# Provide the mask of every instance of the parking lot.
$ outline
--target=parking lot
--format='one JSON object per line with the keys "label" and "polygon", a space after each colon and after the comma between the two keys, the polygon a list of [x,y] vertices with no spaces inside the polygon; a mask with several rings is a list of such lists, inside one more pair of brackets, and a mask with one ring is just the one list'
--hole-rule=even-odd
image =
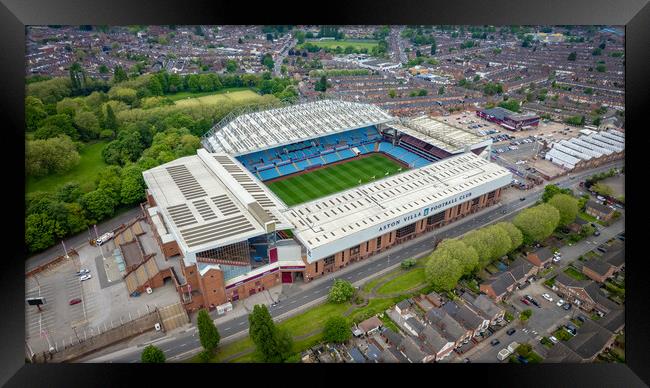
{"label": "parking lot", "polygon": [[[530,329],[535,331],[544,336],[549,336],[553,329],[557,327],[558,322],[569,319],[577,307],[573,306],[567,311],[555,304],[560,299],[554,292],[547,288],[539,280],[522,290],[516,290],[511,297],[510,301],[515,308],[520,312],[527,309],[531,309],[532,314],[526,325]],[[527,305],[520,300],[526,295],[530,295],[538,302],[541,307],[537,307],[533,304]],[[554,300],[551,302],[541,296],[546,293]]]}
{"label": "parking lot", "polygon": [[[115,247],[114,241],[109,241],[100,248],[87,244],[77,250],[79,256],[72,256],[54,267],[30,277],[26,278],[26,298],[42,295],[47,301],[40,312],[36,306],[26,306],[26,334],[29,345],[34,353],[45,351],[52,347],[56,350],[67,344],[92,336],[135,318],[157,307],[163,307],[179,302],[179,296],[172,282],[153,290],[152,294],[145,293],[138,297],[130,297],[121,274],[105,270],[107,264],[113,260],[112,254]],[[162,256],[146,223],[146,234],[139,236],[145,253],[154,253]],[[82,282],[76,272],[82,268],[89,269],[91,278]],[[70,305],[71,299],[81,298],[81,303]]]}

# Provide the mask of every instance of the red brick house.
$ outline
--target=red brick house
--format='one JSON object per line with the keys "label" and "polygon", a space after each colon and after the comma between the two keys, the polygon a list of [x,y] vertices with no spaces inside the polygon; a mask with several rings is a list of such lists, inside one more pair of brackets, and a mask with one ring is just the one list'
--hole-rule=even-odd
{"label": "red brick house", "polygon": [[583,264],[582,273],[589,277],[591,279],[597,282],[602,283],[613,276],[616,270],[614,267],[607,263],[599,260],[591,260]]}
{"label": "red brick house", "polygon": [[547,267],[552,261],[553,256],[553,252],[548,247],[544,247],[532,252],[527,252],[526,258],[530,263],[539,268]]}
{"label": "red brick house", "polygon": [[576,280],[563,273],[559,273],[555,279],[555,285],[558,289],[557,294],[566,300],[570,303],[577,304],[582,310],[589,312],[596,312],[602,315],[608,314],[609,312],[620,308],[621,307],[600,293],[599,284],[589,280]]}
{"label": "red brick house", "polygon": [[486,294],[497,302],[502,300],[506,296],[513,291],[517,285],[522,284],[529,278],[537,273],[538,268],[526,260],[518,257],[507,270],[483,283],[481,283],[479,287],[480,291]]}

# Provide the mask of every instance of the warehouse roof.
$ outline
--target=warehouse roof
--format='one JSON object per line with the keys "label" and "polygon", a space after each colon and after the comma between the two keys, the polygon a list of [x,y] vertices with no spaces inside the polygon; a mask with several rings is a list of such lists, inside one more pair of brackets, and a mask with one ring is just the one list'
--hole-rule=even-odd
{"label": "warehouse roof", "polygon": [[[509,184],[512,178],[511,173],[503,167],[485,160],[471,153],[466,153],[442,160],[418,169],[414,169],[290,208],[284,214],[290,222],[296,226],[295,233],[308,250],[308,259],[312,261],[333,253],[328,253],[331,249],[341,250],[407,225],[427,215],[431,215]],[[319,254],[309,257],[310,251],[320,247],[324,248]]]}
{"label": "warehouse roof", "polygon": [[203,145],[209,150],[216,152],[224,152],[235,156],[335,133],[384,123],[392,119],[390,115],[375,105],[333,100],[320,100],[312,102],[240,115],[232,118],[228,117],[209,131],[202,140]]}

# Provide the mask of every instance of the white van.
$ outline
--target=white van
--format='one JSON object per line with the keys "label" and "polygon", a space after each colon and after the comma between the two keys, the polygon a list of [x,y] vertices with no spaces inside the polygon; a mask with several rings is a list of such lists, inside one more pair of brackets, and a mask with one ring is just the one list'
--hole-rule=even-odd
{"label": "white van", "polygon": [[511,352],[506,348],[503,348],[497,355],[497,359],[501,361],[505,360],[506,358],[510,356]]}

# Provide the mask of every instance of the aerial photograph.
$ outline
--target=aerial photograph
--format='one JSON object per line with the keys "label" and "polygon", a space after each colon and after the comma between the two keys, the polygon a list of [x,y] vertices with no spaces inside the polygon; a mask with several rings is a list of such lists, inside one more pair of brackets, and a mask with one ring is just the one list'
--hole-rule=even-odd
{"label": "aerial photograph", "polygon": [[25,28],[25,360],[34,363],[625,363],[625,26],[592,25],[32,25]]}

